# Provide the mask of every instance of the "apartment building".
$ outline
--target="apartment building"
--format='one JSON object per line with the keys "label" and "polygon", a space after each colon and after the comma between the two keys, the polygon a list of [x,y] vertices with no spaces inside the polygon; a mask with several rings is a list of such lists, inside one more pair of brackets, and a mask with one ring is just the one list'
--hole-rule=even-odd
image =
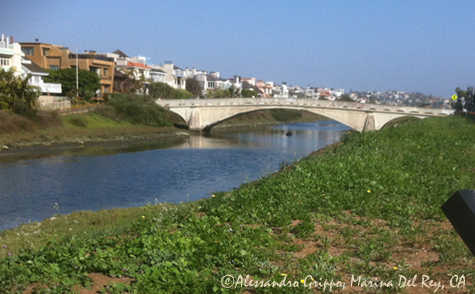
{"label": "apartment building", "polygon": [[54,70],[79,67],[79,69],[87,70],[95,73],[99,76],[101,85],[100,93],[97,93],[98,97],[102,97],[106,93],[112,93],[113,88],[115,64],[114,59],[104,54],[98,54],[94,51],[86,51],[83,53],[77,54],[72,52],[66,47],[44,43],[38,43],[20,42],[21,49],[28,58],[42,68]]}

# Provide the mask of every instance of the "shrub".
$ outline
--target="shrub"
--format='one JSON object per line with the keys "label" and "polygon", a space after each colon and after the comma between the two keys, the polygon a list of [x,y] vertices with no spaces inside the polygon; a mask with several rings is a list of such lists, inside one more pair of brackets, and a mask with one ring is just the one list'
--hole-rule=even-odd
{"label": "shrub", "polygon": [[190,92],[186,90],[182,89],[176,89],[173,96],[173,99],[188,99],[194,96],[193,95],[191,92]]}
{"label": "shrub", "polygon": [[232,96],[231,92],[226,89],[216,89],[212,90],[208,90],[207,97],[208,98],[231,98]]}
{"label": "shrub", "polygon": [[272,109],[271,111],[272,115],[276,121],[281,122],[288,122],[302,117],[302,113],[301,112],[296,110],[280,109]]}
{"label": "shrub", "polygon": [[155,82],[150,84],[150,88],[149,92],[151,96],[155,98],[170,99],[188,99],[194,95],[190,92],[186,90],[182,89],[175,89],[167,84],[159,82]]}
{"label": "shrub", "polygon": [[154,82],[156,83],[151,83],[150,86],[149,92],[152,97],[159,98],[168,99],[172,99],[172,93],[174,89],[170,86],[168,84],[159,82]]}
{"label": "shrub", "polygon": [[39,119],[37,114],[38,110],[33,108],[29,105],[26,103],[16,103],[12,108],[13,113],[23,116],[31,120],[36,121]]}
{"label": "shrub", "polygon": [[[159,127],[168,126],[172,126],[172,123],[166,114],[164,109],[155,102],[155,99],[149,96],[129,94],[111,94],[106,105],[114,108],[118,116],[131,122],[132,123]],[[106,109],[109,113],[113,111]]]}
{"label": "shrub", "polygon": [[87,127],[88,123],[87,119],[82,115],[78,114],[80,115],[71,115],[66,118],[66,121],[70,124],[79,127]]}
{"label": "shrub", "polygon": [[102,106],[95,109],[94,112],[97,114],[105,117],[115,121],[119,121],[121,118],[116,109],[111,105],[102,105]]}
{"label": "shrub", "polygon": [[244,98],[250,98],[254,96],[255,97],[259,96],[257,95],[259,94],[255,91],[250,90],[246,89],[243,89],[241,92],[241,96]]}
{"label": "shrub", "polygon": [[37,126],[34,122],[27,118],[8,112],[4,111],[0,111],[0,134],[5,134],[12,133],[20,131],[32,131],[37,130]]}
{"label": "shrub", "polygon": [[62,125],[61,118],[58,112],[56,111],[39,111],[37,114],[39,123],[44,127],[47,128],[53,127],[57,127]]}

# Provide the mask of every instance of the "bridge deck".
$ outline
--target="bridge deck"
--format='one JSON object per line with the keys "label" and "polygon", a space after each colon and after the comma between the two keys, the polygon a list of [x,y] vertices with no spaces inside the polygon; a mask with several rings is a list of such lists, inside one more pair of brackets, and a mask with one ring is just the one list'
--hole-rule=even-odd
{"label": "bridge deck", "polygon": [[333,101],[309,99],[295,99],[273,98],[221,98],[219,99],[184,99],[162,100],[158,100],[157,104],[166,107],[193,107],[206,106],[211,107],[234,106],[282,106],[305,107],[312,107],[331,108],[342,109],[373,112],[405,113],[411,115],[433,116],[448,115],[453,114],[454,110],[450,109],[438,109],[401,106],[370,104],[351,102]]}

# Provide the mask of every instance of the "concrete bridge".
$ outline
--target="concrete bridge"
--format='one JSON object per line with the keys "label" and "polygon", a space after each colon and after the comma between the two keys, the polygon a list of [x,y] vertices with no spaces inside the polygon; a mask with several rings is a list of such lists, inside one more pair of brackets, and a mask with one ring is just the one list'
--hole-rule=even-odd
{"label": "concrete bridge", "polygon": [[212,127],[224,121],[240,114],[254,111],[272,109],[291,109],[312,112],[330,118],[348,126],[360,132],[381,129],[385,124],[394,119],[407,116],[412,117],[424,118],[428,117],[449,115],[453,114],[454,110],[382,105],[372,104],[364,104],[353,102],[327,101],[325,100],[303,99],[265,98],[229,98],[227,99],[196,99],[156,100],[158,104],[181,116],[188,125],[190,130],[206,132],[209,132]]}

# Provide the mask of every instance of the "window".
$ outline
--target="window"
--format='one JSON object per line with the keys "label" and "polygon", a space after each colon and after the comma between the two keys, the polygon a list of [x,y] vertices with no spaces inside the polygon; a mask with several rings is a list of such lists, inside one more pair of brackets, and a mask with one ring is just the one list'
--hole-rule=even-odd
{"label": "window", "polygon": [[104,86],[104,93],[109,93],[109,86]]}
{"label": "window", "polygon": [[108,76],[108,70],[106,67],[104,70],[104,76]]}
{"label": "window", "polygon": [[95,72],[98,76],[100,79],[102,75],[101,74],[101,68],[97,67],[90,67],[90,71],[93,72]]}
{"label": "window", "polygon": [[43,48],[43,56],[49,56],[50,49],[48,48]]}
{"label": "window", "polygon": [[9,57],[5,55],[0,55],[0,66],[9,66],[10,64],[10,57]]}
{"label": "window", "polygon": [[27,55],[34,55],[34,48],[32,47],[22,47],[21,49],[24,54]]}
{"label": "window", "polygon": [[59,70],[59,66],[57,65],[51,65],[49,66],[50,70],[56,71]]}

